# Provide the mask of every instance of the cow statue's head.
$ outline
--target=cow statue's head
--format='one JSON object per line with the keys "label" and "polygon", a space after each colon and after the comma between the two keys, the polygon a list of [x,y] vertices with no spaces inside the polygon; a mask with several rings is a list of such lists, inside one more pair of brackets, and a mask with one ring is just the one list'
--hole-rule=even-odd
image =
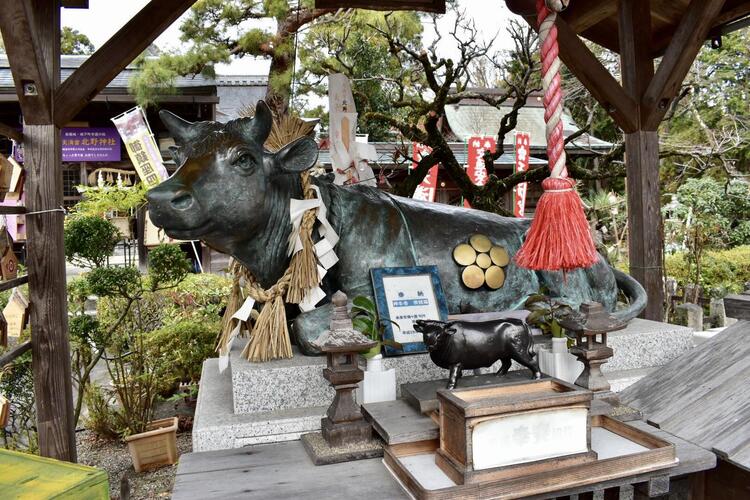
{"label": "cow statue's head", "polygon": [[170,178],[148,192],[149,210],[152,221],[171,237],[179,239],[199,239],[220,250],[234,254],[236,248],[253,239],[266,239],[265,245],[277,244],[269,235],[279,228],[289,231],[289,197],[300,197],[298,174],[314,165],[318,152],[317,146],[311,138],[305,137],[296,140],[274,153],[265,150],[263,145],[270,133],[272,125],[272,113],[263,101],[258,101],[254,118],[241,118],[224,124],[215,122],[188,122],[165,110],[160,111],[160,117],[174,138],[177,147],[172,149],[179,168]]}
{"label": "cow statue's head", "polygon": [[414,320],[414,327],[417,332],[422,333],[424,342],[429,352],[438,351],[452,335],[456,333],[456,329],[453,325],[453,322],[446,322],[434,320],[420,320]]}

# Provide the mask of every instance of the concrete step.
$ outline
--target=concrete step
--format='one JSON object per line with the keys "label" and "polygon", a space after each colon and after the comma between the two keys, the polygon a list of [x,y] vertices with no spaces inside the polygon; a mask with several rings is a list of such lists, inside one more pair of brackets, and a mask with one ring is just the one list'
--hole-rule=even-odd
{"label": "concrete step", "polygon": [[626,370],[617,370],[606,373],[606,378],[610,384],[612,392],[619,392],[638,381],[658,368],[659,367],[651,367],[647,368],[641,368]]}

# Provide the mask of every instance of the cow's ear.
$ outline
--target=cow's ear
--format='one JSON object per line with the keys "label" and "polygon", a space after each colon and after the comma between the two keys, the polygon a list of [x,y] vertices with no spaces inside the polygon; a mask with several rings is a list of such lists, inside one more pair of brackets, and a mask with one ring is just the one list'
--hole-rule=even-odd
{"label": "cow's ear", "polygon": [[457,331],[457,330],[454,326],[450,326],[445,329],[446,334],[450,335],[454,335]]}
{"label": "cow's ear", "polygon": [[318,154],[318,148],[316,143],[310,137],[302,137],[288,144],[275,153],[275,163],[280,171],[286,173],[300,173],[314,166],[317,160]]}

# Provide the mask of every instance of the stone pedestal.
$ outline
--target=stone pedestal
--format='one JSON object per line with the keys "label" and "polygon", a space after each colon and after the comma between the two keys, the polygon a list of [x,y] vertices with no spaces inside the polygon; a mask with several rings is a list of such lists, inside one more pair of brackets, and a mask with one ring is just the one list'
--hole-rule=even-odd
{"label": "stone pedestal", "polygon": [[583,348],[576,346],[572,347],[570,352],[578,358],[584,365],[584,370],[576,380],[575,384],[595,392],[606,391],[610,391],[610,385],[606,378],[601,371],[601,366],[605,363],[612,357],[614,353],[612,348],[602,344],[591,342],[589,347]]}
{"label": "stone pedestal", "polygon": [[697,332],[703,331],[703,308],[695,304],[687,303],[685,304],[681,304],[675,307],[675,314],[681,324],[685,325]]}
{"label": "stone pedestal", "polygon": [[[325,356],[307,357],[295,350],[294,358],[277,360],[265,363],[252,363],[240,356],[247,339],[240,339],[232,346],[230,367],[223,373],[218,372],[218,358],[207,359],[204,365],[193,431],[193,451],[217,450],[299,439],[302,434],[317,432],[320,437],[321,421],[335,396],[335,390],[323,376],[326,360]],[[634,318],[626,329],[608,334],[608,345],[614,349],[614,356],[601,367],[614,391],[619,391],[692,348],[692,331],[685,327]],[[382,359],[384,370],[395,369],[398,396],[405,396],[402,385],[444,379],[436,385],[445,387],[448,372],[436,366],[425,353],[405,356],[389,357]],[[500,367],[500,361],[494,367],[480,369],[481,373],[488,374],[487,383],[497,382],[494,374]],[[460,387],[469,386],[473,377],[465,376],[459,383]],[[510,373],[515,373],[521,366],[514,362]],[[520,380],[529,377],[526,372],[518,374]],[[535,338],[535,343],[542,344],[545,340]],[[360,358],[360,368],[365,369]]]}

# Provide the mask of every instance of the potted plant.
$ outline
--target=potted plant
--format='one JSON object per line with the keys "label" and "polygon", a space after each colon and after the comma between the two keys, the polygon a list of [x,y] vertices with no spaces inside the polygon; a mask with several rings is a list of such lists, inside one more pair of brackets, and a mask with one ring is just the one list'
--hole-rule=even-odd
{"label": "potted plant", "polygon": [[150,298],[160,291],[174,287],[187,276],[190,265],[179,247],[174,245],[160,245],[149,253],[149,275],[145,277],[134,267],[96,267],[86,275],[91,292],[100,297],[99,305],[108,304],[111,310],[100,316],[101,328],[111,333],[103,357],[119,404],[115,416],[120,434],[128,444],[135,470],[139,471],[159,465],[172,464],[177,460],[176,448],[177,416],[153,421],[156,398],[165,385],[165,374],[169,372],[169,365],[174,363],[172,350],[149,341],[149,337],[157,326],[154,321],[154,307],[159,302]]}
{"label": "potted plant", "polygon": [[530,313],[526,319],[530,325],[541,329],[543,333],[551,336],[551,350],[542,345],[538,347],[538,357],[540,368],[542,372],[573,384],[584,368],[582,363],[574,356],[567,351],[571,341],[565,333],[559,321],[576,314],[571,306],[563,301],[549,297],[545,289],[541,289],[540,293],[531,295],[526,300],[524,306]]}
{"label": "potted plant", "polygon": [[[363,296],[357,296],[352,301],[352,321],[353,327],[361,332],[366,336],[378,344],[374,347],[359,354],[366,359],[365,379],[360,383],[357,393],[359,403],[366,403],[396,400],[395,369],[383,370],[381,349],[383,345],[389,345],[399,349],[402,348],[401,344],[392,340],[383,338],[384,320],[379,318],[375,304],[370,298]],[[391,321],[394,325],[398,325]]]}

